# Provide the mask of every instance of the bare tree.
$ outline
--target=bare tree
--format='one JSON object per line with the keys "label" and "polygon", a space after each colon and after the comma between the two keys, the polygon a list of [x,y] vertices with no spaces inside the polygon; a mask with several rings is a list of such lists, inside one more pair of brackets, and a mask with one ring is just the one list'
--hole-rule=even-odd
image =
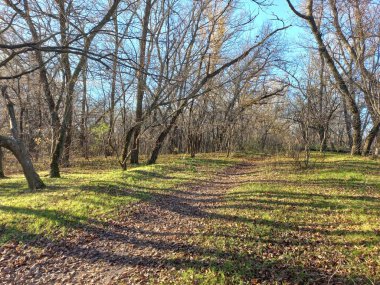
{"label": "bare tree", "polygon": [[[307,0],[305,4],[306,8],[304,14],[295,9],[291,1],[287,0],[289,6],[295,14],[307,22],[318,45],[320,52],[325,59],[340,91],[345,99],[345,107],[349,110],[351,117],[350,123],[346,114],[347,126],[351,125],[353,130],[352,135],[353,139],[352,154],[368,153],[380,127],[378,108],[379,102],[379,81],[376,75],[379,69],[378,57],[376,51],[380,41],[377,30],[379,25],[377,14],[380,8],[379,4],[372,1],[361,1],[353,0],[348,2],[337,0],[328,0],[328,6],[320,1]],[[362,94],[372,121],[372,126],[362,146],[362,124],[357,99]],[[322,13],[317,18],[316,13],[322,9]],[[355,88],[359,93],[354,93]]]}
{"label": "bare tree", "polygon": [[146,48],[147,44],[148,28],[152,6],[155,1],[147,0],[145,4],[145,8],[142,23],[142,28],[141,37],[139,43],[139,66],[136,77],[137,77],[137,82],[136,105],[136,125],[133,131],[133,137],[131,157],[131,163],[136,164],[139,162],[139,139],[143,114],[143,103],[145,90],[146,80],[146,76],[145,72],[146,66]]}
{"label": "bare tree", "polygon": [[[65,141],[72,122],[72,111],[74,98],[75,86],[80,75],[87,62],[87,57],[92,43],[95,37],[111,18],[117,8],[120,0],[115,0],[107,12],[97,24],[92,28],[90,34],[84,38],[83,54],[81,55],[77,64],[72,73],[68,56],[64,54],[62,60],[64,65],[66,80],[67,84],[65,90],[66,95],[65,100],[65,104],[63,116],[59,131],[57,143],[54,149],[50,166],[50,176],[54,178],[60,177],[59,164],[64,148]],[[63,43],[66,43],[66,25],[68,25],[66,15],[64,2],[60,1],[59,3],[61,35]]]}
{"label": "bare tree", "polygon": [[325,59],[328,66],[337,83],[338,87],[344,98],[350,111],[352,116],[353,138],[353,144],[351,153],[357,155],[361,153],[361,146],[362,142],[361,133],[361,121],[360,112],[353,95],[349,90],[348,85],[342,74],[339,71],[338,65],[334,60],[333,56],[329,50],[326,42],[323,37],[320,27],[318,27],[316,19],[314,13],[315,12],[314,1],[312,0],[307,0],[306,5],[306,14],[302,14],[301,12],[297,11],[293,5],[290,0],[287,0],[287,2],[292,11],[299,17],[305,20],[309,25],[312,33],[318,45],[319,50],[322,55]]}
{"label": "bare tree", "polygon": [[3,98],[6,103],[9,118],[11,134],[9,137],[0,135],[0,146],[7,149],[12,152],[22,166],[23,171],[28,183],[29,189],[34,190],[46,187],[35,170],[29,154],[20,136],[13,103],[10,99],[7,93],[7,87],[2,85],[1,90]]}

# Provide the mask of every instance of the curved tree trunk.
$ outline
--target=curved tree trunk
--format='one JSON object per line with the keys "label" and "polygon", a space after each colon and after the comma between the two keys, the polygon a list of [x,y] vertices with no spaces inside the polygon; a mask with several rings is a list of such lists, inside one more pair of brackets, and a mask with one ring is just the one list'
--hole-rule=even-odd
{"label": "curved tree trunk", "polygon": [[148,164],[152,164],[156,163],[159,153],[162,147],[164,141],[171,128],[171,125],[169,125],[162,131],[156,141],[155,146],[151,154],[150,158],[147,163]]}
{"label": "curved tree trunk", "polygon": [[12,137],[0,136],[0,148],[3,147],[11,151],[17,159],[21,165],[25,176],[27,180],[28,184],[30,190],[34,190],[46,187],[35,170],[29,154],[23,142],[20,137],[16,118],[13,104],[8,96],[6,89],[7,89],[4,85],[1,89],[2,95],[6,102],[9,118]]}
{"label": "curved tree trunk", "polygon": [[365,156],[369,155],[372,145],[379,132],[380,128],[380,121],[376,122],[375,122],[368,135],[364,143],[362,154],[364,156]]}
{"label": "curved tree trunk", "polygon": [[176,112],[172,118],[169,124],[160,134],[156,141],[155,147],[154,148],[152,152],[149,161],[148,159],[148,164],[154,164],[156,161],[158,157],[160,151],[162,147],[164,141],[167,136],[172,128],[174,126],[177,119],[179,117],[183,110],[186,105],[187,102],[182,104],[182,105]]}
{"label": "curved tree trunk", "polygon": [[12,137],[8,137],[0,136],[0,147],[3,147],[11,151],[21,165],[30,190],[42,189],[46,186],[44,184],[35,170],[33,164],[27,151],[24,145],[21,140],[16,139]]}
{"label": "curved tree trunk", "polygon": [[124,141],[124,145],[122,154],[122,158],[121,163],[120,163],[123,170],[126,170],[127,168],[127,160],[129,156],[130,152],[128,152],[130,143],[131,143],[132,136],[134,132],[134,127],[131,127],[128,131],[125,137]]}

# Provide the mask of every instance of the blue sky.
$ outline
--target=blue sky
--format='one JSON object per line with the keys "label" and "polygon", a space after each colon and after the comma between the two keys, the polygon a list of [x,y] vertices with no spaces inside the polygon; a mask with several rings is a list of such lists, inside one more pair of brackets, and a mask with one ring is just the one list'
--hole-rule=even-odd
{"label": "blue sky", "polygon": [[[268,21],[273,21],[275,18],[274,14],[280,19],[284,20],[286,26],[287,25],[291,24],[292,26],[286,30],[286,35],[290,40],[294,40],[299,39],[300,35],[304,33],[302,28],[298,27],[299,21],[290,9],[287,4],[286,0],[274,0],[272,5],[268,7],[262,8],[259,15],[259,21],[263,22]],[[250,6],[257,10],[257,5],[252,2],[254,1],[246,0]]]}
{"label": "blue sky", "polygon": [[[276,21],[276,16],[280,19],[284,21],[284,25],[291,25],[288,29],[283,32],[283,37],[287,44],[288,50],[288,56],[294,58],[301,56],[305,54],[306,50],[304,46],[309,45],[313,40],[309,33],[304,28],[300,27],[301,24],[304,25],[303,21],[296,16],[294,14],[289,7],[286,0],[272,0],[273,4],[267,7],[261,7],[257,20],[257,24],[262,24],[266,22],[273,22],[273,24],[277,26],[281,26],[282,22]],[[251,0],[243,0],[247,8],[251,12],[258,12],[258,6]],[[291,1],[296,5],[297,5],[298,0]]]}
{"label": "blue sky", "polygon": [[[307,32],[306,34],[304,29],[299,26],[304,23],[291,11],[287,4],[286,0],[268,0],[267,2],[272,1],[273,4],[268,6],[260,6],[260,7],[251,0],[242,0],[241,2],[243,9],[250,13],[254,15],[258,14],[255,24],[257,25],[257,27],[267,22],[271,22],[276,26],[282,26],[282,23],[275,18],[277,17],[284,21],[284,25],[292,25],[284,33],[284,38],[290,43],[295,44],[294,48],[299,50],[300,46],[296,43],[304,43],[307,38],[309,41]],[[298,0],[293,0],[295,6]]]}

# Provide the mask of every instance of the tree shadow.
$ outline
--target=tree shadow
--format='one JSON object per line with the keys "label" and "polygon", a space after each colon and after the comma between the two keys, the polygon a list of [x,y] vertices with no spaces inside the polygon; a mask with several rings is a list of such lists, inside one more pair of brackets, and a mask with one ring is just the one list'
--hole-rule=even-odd
{"label": "tree shadow", "polygon": [[12,179],[10,178],[6,178],[5,180],[1,179],[0,196],[7,196],[12,195],[21,194],[27,191],[28,189],[25,183],[21,182],[16,182]]}
{"label": "tree shadow", "polygon": [[[199,200],[190,198],[178,199],[178,196],[174,196],[169,194],[155,194],[155,199],[153,199],[151,203],[155,203],[155,206],[181,215],[199,218],[206,218],[218,221],[215,223],[232,222],[242,222],[252,224],[269,226],[278,229],[298,231],[306,231],[312,233],[317,233],[327,235],[336,235],[340,236],[343,235],[358,234],[366,236],[373,236],[375,234],[373,231],[335,230],[328,227],[324,229],[316,228],[310,228],[316,225],[315,224],[309,223],[303,223],[285,222],[277,220],[272,220],[260,218],[250,218],[238,215],[231,215],[212,212],[203,210],[201,207],[193,206],[192,203],[196,204],[200,201],[212,202],[216,202],[218,199],[207,199]],[[298,207],[299,203],[291,203],[269,200],[263,201],[264,205],[273,205],[274,207],[277,205],[294,205]],[[322,204],[318,206],[323,208],[326,207]],[[346,207],[342,206],[337,209],[343,209]],[[257,210],[260,208],[255,208],[252,210]]]}
{"label": "tree shadow", "polygon": [[[372,231],[331,228],[330,224],[316,226],[314,222],[289,222],[280,219],[254,218],[244,216],[240,211],[265,211],[269,213],[280,206],[294,207],[294,211],[300,211],[307,206],[319,211],[332,208],[338,211],[346,210],[347,206],[329,201],[336,197],[348,202],[352,201],[369,202],[375,205],[365,206],[372,210],[379,208],[379,200],[373,196],[330,195],[281,191],[260,190],[251,192],[234,192],[226,197],[221,204],[215,205],[223,197],[219,193],[205,193],[201,190],[208,185],[206,180],[187,184],[191,189],[184,190],[173,188],[160,189],[137,186],[122,182],[109,183],[102,181],[93,181],[93,185],[84,185],[79,188],[83,191],[88,191],[116,196],[126,196],[136,198],[145,202],[148,208],[145,212],[137,212],[127,217],[119,216],[117,224],[112,220],[105,222],[94,220],[84,220],[80,217],[69,215],[61,211],[4,206],[0,206],[0,210],[15,213],[37,216],[56,221],[60,225],[68,225],[74,229],[80,229],[80,234],[73,240],[72,236],[58,240],[52,240],[43,235],[32,235],[30,245],[50,252],[50,261],[41,265],[48,269],[54,261],[63,266],[70,266],[62,262],[62,255],[73,257],[75,262],[86,262],[90,268],[108,265],[112,267],[123,268],[130,265],[137,271],[148,271],[147,278],[156,278],[158,270],[182,270],[195,269],[201,272],[212,270],[223,273],[226,277],[233,276],[248,283],[254,278],[260,282],[273,283],[318,284],[370,284],[368,278],[361,274],[336,272],[333,264],[327,268],[312,262],[301,265],[291,260],[284,260],[276,257],[266,258],[259,252],[226,246],[221,248],[216,245],[217,238],[236,241],[245,246],[260,242],[268,250],[274,243],[280,247],[301,245],[311,250],[330,236],[338,236],[343,237],[356,234],[368,238],[367,242],[329,242],[327,246],[344,246],[353,248],[358,245],[374,245],[379,241],[370,239],[377,235]],[[253,237],[245,232],[240,234],[226,233],[229,225],[240,224],[268,228],[274,233],[279,230],[290,234],[287,238],[277,235],[270,237],[259,236]],[[175,217],[179,222],[177,231],[155,229],[156,224],[166,220],[160,220],[165,213],[171,217]],[[199,231],[181,225],[187,218],[200,220],[218,227]],[[29,235],[7,225],[1,225],[0,235],[12,231],[17,235]],[[212,184],[216,187],[234,187],[234,183],[220,181]],[[210,238],[215,244],[204,245],[195,240],[204,237]],[[14,278],[21,266],[13,265],[9,278]],[[226,208],[236,210],[237,214],[219,213]],[[151,172],[141,171],[140,177],[152,177]],[[27,268],[36,260],[31,258],[22,267]],[[311,234],[318,234],[319,240],[309,238]],[[327,201],[309,201],[317,197]],[[163,180],[166,175],[152,176]],[[283,197],[298,201],[282,201]],[[8,259],[14,258],[11,251]],[[228,205],[232,201],[240,204]],[[306,237],[301,237],[301,233],[307,233]],[[245,183],[252,183],[248,177]],[[190,243],[189,237],[196,241]],[[82,270],[79,265],[76,270]]]}
{"label": "tree shadow", "polygon": [[[166,270],[173,269],[180,270],[195,269],[201,271],[208,269],[222,272],[227,276],[234,276],[246,281],[253,279],[269,282],[286,282],[307,283],[311,281],[315,284],[325,284],[330,278],[330,284],[350,284],[354,282],[366,283],[366,277],[354,275],[348,276],[337,274],[331,276],[327,271],[319,268],[294,265],[275,259],[264,259],[260,254],[239,252],[227,249],[221,250],[211,246],[207,247],[192,244],[183,239],[166,240],[162,238],[162,232],[147,232],[145,236],[136,235],[137,231],[141,233],[141,228],[131,226],[126,228],[107,226],[102,224],[98,227],[90,225],[84,225],[80,240],[73,240],[68,239],[52,240],[40,235],[29,235],[34,240],[29,245],[49,252],[49,261],[45,264],[39,264],[48,270],[51,263],[62,263],[62,257],[74,257],[75,262],[86,262],[95,266],[106,263],[110,266],[119,267],[131,266],[143,270]],[[44,213],[44,210],[17,209],[9,206],[8,211],[26,213],[56,219],[54,215]],[[13,266],[11,272],[8,276],[9,280],[15,277],[20,267],[30,267],[34,260],[32,255],[25,264]],[[116,250],[124,247],[127,243],[140,250],[133,252],[123,252]],[[221,215],[211,215],[212,219],[228,220],[231,218]],[[206,216],[210,217],[210,213],[197,211],[195,216]],[[152,250],[160,251],[161,255],[155,256],[151,255]],[[15,252],[11,251],[4,255],[5,259],[12,256]],[[180,214],[191,214],[188,210],[182,209]],[[89,234],[94,237],[89,243],[86,238]],[[176,237],[184,233],[174,233]],[[71,266],[67,262],[61,266]],[[189,208],[183,204],[178,207]],[[16,258],[21,258],[22,252]],[[115,246],[109,248],[110,243]],[[176,253],[175,257],[169,253]],[[238,237],[244,240],[244,236]],[[7,229],[11,231],[17,229]],[[155,276],[147,276],[151,278]]]}

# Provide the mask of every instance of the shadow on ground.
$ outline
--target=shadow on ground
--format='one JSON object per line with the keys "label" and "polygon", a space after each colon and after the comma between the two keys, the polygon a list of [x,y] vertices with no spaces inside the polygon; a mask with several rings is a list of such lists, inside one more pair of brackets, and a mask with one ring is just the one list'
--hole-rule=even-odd
{"label": "shadow on ground", "polygon": [[[29,248],[38,248],[48,253],[49,259],[39,265],[48,269],[53,263],[67,266],[61,261],[69,257],[78,264],[77,269],[80,270],[83,263],[90,265],[107,267],[123,271],[127,267],[132,268],[130,274],[141,274],[147,271],[148,278],[160,276],[156,273],[173,270],[195,270],[199,272],[213,271],[218,272],[230,280],[231,284],[240,280],[249,283],[254,279],[263,282],[289,282],[293,284],[370,284],[368,276],[353,272],[341,273],[335,270],[334,259],[329,263],[307,260],[303,263],[294,259],[313,257],[306,252],[298,253],[291,250],[313,251],[322,245],[324,250],[332,250],[327,256],[335,254],[335,247],[343,247],[370,246],[378,243],[378,233],[371,230],[334,229],[331,224],[323,225],[305,221],[291,222],[282,219],[247,217],[245,213],[258,211],[270,213],[279,207],[290,207],[294,212],[313,211],[310,215],[332,210],[345,212],[358,203],[368,203],[363,210],[372,211],[380,210],[380,202],[377,197],[366,195],[341,195],[337,197],[328,194],[296,193],[279,189],[275,191],[233,192],[229,196],[224,196],[227,190],[241,184],[253,183],[253,177],[258,172],[252,164],[246,164],[236,171],[226,172],[212,181],[189,182],[180,189],[161,189],[155,192],[153,188],[129,188],[129,184],[110,186],[99,183],[95,186],[82,186],[83,191],[103,192],[118,196],[132,196],[144,201],[140,207],[107,221],[86,220],[60,212],[7,206],[0,206],[0,210],[12,213],[40,216],[64,224],[69,223],[77,231],[58,241],[39,235],[30,236]],[[11,262],[15,252],[10,250],[3,253],[6,259],[9,255],[9,264],[0,266],[0,277],[2,267],[12,267],[8,278],[13,278],[20,272],[27,272],[36,255],[20,265]],[[343,238],[349,235],[357,235],[368,237],[368,242],[339,242],[329,239],[330,235]],[[0,234],[6,231],[21,235],[29,233],[16,233],[17,229],[7,225],[0,225]],[[257,235],[249,234],[253,227],[265,229],[269,234]],[[284,181],[264,181],[256,180],[254,183],[272,183],[275,188]],[[236,224],[246,231],[225,232]],[[281,254],[275,252],[268,257],[268,251],[274,248],[283,248]],[[152,174],[145,171],[136,171],[143,177],[151,177]],[[327,181],[315,182],[320,186],[332,187]],[[224,176],[237,177],[238,181],[230,181]],[[17,258],[30,253],[20,251]],[[285,250],[289,250],[288,258],[283,258]],[[160,179],[171,179],[165,175],[160,175]],[[54,275],[54,270],[49,270],[46,274]],[[261,245],[261,251],[256,250],[257,245]],[[129,278],[122,274],[117,278]],[[232,214],[224,209],[234,210]],[[320,198],[316,202],[310,198]]]}

